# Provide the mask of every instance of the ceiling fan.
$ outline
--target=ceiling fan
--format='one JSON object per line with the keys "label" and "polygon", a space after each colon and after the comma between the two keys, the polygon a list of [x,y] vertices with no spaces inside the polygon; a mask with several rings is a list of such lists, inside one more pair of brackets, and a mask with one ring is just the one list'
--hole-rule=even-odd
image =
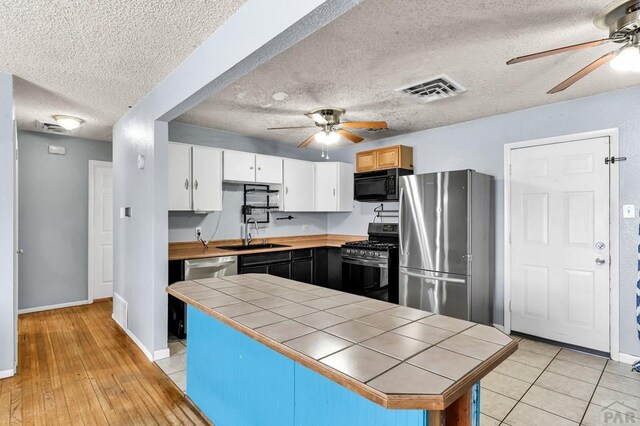
{"label": "ceiling fan", "polygon": [[508,61],[507,66],[518,63],[562,53],[569,52],[602,45],[610,42],[622,44],[621,47],[602,56],[577,72],[547,92],[549,94],[554,94],[566,89],[604,64],[611,62],[612,68],[621,71],[627,71],[640,72],[640,0],[627,0],[623,1],[617,1],[608,6],[600,12],[594,21],[597,26],[603,29],[608,29],[610,37],[602,39],[585,42],[517,57]]}
{"label": "ceiling fan", "polygon": [[305,148],[315,140],[325,145],[335,144],[341,136],[354,143],[360,143],[365,139],[345,129],[357,129],[378,130],[387,129],[387,123],[383,121],[351,122],[342,122],[341,119],[347,110],[340,108],[332,108],[322,107],[310,111],[304,115],[310,118],[314,121],[314,126],[304,126],[274,127],[266,129],[268,130],[280,130],[306,128],[319,128],[320,130],[306,138],[302,143],[298,145],[298,148]]}

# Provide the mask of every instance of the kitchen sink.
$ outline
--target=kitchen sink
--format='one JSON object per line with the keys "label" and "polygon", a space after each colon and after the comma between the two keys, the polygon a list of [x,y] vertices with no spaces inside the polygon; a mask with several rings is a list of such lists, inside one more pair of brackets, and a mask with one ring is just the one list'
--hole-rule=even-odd
{"label": "kitchen sink", "polygon": [[218,246],[217,248],[225,250],[231,250],[235,251],[250,250],[261,249],[276,248],[291,247],[288,245],[269,243],[263,243],[261,244],[240,245]]}

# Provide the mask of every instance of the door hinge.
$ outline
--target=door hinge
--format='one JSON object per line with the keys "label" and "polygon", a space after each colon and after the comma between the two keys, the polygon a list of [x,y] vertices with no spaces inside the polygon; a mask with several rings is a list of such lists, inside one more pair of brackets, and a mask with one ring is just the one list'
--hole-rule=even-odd
{"label": "door hinge", "polygon": [[509,175],[513,174],[512,173],[512,166],[513,165],[509,164]]}
{"label": "door hinge", "polygon": [[509,301],[508,308],[509,312],[513,311],[512,310],[512,303],[510,299]]}
{"label": "door hinge", "polygon": [[614,164],[617,162],[625,161],[628,159],[625,157],[616,157],[612,156],[610,157],[605,157],[604,162],[606,165],[610,164]]}

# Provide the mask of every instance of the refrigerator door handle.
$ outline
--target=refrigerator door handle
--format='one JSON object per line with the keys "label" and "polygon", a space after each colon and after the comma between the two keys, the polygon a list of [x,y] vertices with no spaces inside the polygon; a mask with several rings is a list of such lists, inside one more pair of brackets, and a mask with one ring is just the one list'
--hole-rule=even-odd
{"label": "refrigerator door handle", "polygon": [[406,271],[401,270],[400,273],[403,274],[414,277],[424,279],[436,281],[448,282],[461,283],[465,283],[467,279],[460,278],[440,277],[434,276],[427,274],[423,274]]}
{"label": "refrigerator door handle", "polygon": [[404,255],[403,232],[402,221],[403,223],[403,210],[404,192],[404,188],[401,187],[400,189],[398,209],[398,223],[399,245],[399,249],[400,255]]}

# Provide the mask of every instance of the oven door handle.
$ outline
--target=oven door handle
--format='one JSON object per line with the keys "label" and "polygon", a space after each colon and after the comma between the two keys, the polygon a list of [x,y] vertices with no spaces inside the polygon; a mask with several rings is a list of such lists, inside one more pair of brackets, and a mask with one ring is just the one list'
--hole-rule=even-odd
{"label": "oven door handle", "polygon": [[358,259],[347,257],[343,257],[342,259],[343,263],[345,263],[363,266],[369,266],[381,268],[386,269],[388,269],[388,264],[384,263],[380,263],[378,262]]}

